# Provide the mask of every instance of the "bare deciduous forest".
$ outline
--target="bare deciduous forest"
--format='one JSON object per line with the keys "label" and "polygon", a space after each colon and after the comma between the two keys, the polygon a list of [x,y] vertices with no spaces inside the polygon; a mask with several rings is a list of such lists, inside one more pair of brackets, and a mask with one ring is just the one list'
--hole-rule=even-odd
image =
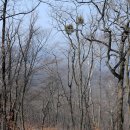
{"label": "bare deciduous forest", "polygon": [[[130,130],[130,0],[0,0],[0,84],[0,130]],[[49,28],[39,20],[42,15],[43,20],[46,20],[45,13],[48,14],[49,22]],[[43,12],[41,9],[46,7],[48,11]]]}

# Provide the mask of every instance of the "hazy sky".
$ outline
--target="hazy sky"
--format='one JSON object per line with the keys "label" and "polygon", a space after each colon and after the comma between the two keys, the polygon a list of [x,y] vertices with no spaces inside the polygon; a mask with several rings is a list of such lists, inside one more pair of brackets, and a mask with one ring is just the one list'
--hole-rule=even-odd
{"label": "hazy sky", "polygon": [[51,24],[51,19],[49,15],[49,13],[50,9],[49,9],[48,5],[44,4],[42,4],[38,7],[37,12],[38,10],[39,20],[38,21],[40,25],[44,28],[51,28],[52,27]]}
{"label": "hazy sky", "polygon": [[[39,19],[39,23],[42,27],[43,25],[43,28],[48,28],[52,27],[52,19],[50,15],[51,11],[50,12],[51,8],[48,8],[50,7],[46,4],[43,3],[38,7],[37,12],[38,10]],[[86,20],[87,16],[87,14],[88,16],[90,12],[89,11],[89,7],[88,9],[86,5],[84,6],[82,6],[82,7],[78,9],[79,14],[83,15]],[[70,4],[64,4],[64,5],[67,10],[68,7],[68,9],[72,8],[72,4],[68,3]],[[61,4],[60,2],[59,5]]]}

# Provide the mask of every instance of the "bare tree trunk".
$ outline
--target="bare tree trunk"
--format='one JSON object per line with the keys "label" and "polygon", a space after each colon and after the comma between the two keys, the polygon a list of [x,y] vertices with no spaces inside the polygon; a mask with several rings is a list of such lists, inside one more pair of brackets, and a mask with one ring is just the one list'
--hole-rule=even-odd
{"label": "bare tree trunk", "polygon": [[127,59],[125,63],[126,67],[126,91],[128,99],[127,98],[128,104],[128,122],[129,122],[128,126],[130,129],[130,87],[129,82],[130,84],[129,78],[130,74],[129,76],[129,70],[130,72],[129,68],[129,64],[130,60],[129,61],[130,55],[130,50],[127,55]]}
{"label": "bare tree trunk", "polygon": [[[120,78],[118,82],[118,86],[117,101],[117,129],[119,130],[123,130],[124,116],[123,109],[123,105],[124,91],[124,76],[125,62],[123,59],[121,64],[120,65],[120,69],[119,67],[120,71],[119,69],[120,73]],[[124,55],[121,55],[121,59],[122,57]]]}
{"label": "bare tree trunk", "polygon": [[98,127],[101,128],[101,113],[102,115],[101,110],[101,106],[102,102],[101,104],[102,99],[102,95],[101,97],[102,91],[101,81],[102,79],[102,53],[101,55],[102,51],[102,49],[100,46],[100,54],[98,55],[100,55],[99,68],[99,92],[100,90],[99,95],[99,116],[98,123]]}
{"label": "bare tree trunk", "polygon": [[2,30],[2,48],[1,46],[2,54],[2,96],[3,108],[2,113],[3,111],[2,122],[3,122],[2,126],[2,130],[6,130],[7,128],[7,122],[6,118],[7,114],[6,112],[7,98],[6,83],[5,79],[6,77],[6,67],[5,60],[6,62],[5,57],[6,59],[5,54],[5,34],[6,36],[5,32],[6,34],[5,28],[6,30],[6,12],[7,4],[7,0],[4,1],[3,12],[2,18],[3,17],[2,23],[3,21]]}
{"label": "bare tree trunk", "polygon": [[124,114],[123,116],[123,92],[124,94],[123,87],[123,79],[121,79],[118,83],[118,93],[117,97],[118,95],[117,99],[118,97],[117,110],[117,130],[123,130]]}
{"label": "bare tree trunk", "polygon": [[72,98],[72,86],[70,84],[70,95],[69,100],[70,110],[72,123],[72,129],[76,130],[75,129],[75,124],[73,111]]}

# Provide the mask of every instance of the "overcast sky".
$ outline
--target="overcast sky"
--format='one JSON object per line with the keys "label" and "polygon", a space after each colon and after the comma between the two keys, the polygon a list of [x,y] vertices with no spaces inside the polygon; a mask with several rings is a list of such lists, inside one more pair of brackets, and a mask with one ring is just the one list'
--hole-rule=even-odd
{"label": "overcast sky", "polygon": [[40,25],[44,28],[51,28],[52,27],[51,24],[51,19],[49,15],[50,11],[49,7],[47,6],[49,5],[43,4],[42,4],[38,7],[37,12],[38,10],[39,20],[38,21]]}

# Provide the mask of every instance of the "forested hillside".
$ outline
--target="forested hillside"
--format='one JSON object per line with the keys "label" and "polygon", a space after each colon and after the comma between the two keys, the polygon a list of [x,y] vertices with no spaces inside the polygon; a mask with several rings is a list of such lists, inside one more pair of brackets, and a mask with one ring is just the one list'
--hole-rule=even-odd
{"label": "forested hillside", "polygon": [[0,130],[130,130],[130,0],[0,0],[0,83]]}

